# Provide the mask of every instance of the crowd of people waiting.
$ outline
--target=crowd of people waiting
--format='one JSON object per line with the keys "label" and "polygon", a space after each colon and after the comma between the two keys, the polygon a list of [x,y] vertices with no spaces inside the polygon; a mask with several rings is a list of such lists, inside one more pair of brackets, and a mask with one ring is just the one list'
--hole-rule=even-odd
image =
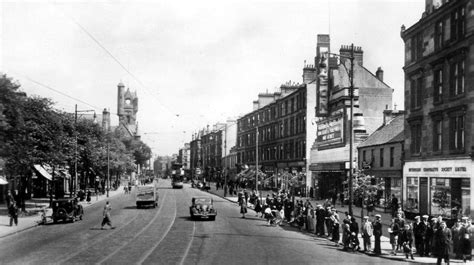
{"label": "crowd of people waiting", "polygon": [[[329,238],[337,247],[341,246],[345,250],[370,252],[374,255],[381,255],[381,237],[383,233],[383,227],[380,214],[375,214],[372,221],[369,216],[364,216],[360,228],[356,219],[347,212],[344,213],[344,218],[340,217],[338,212],[328,199],[323,205],[319,204],[314,207],[309,200],[297,200],[294,204],[289,193],[282,191],[272,196],[268,195],[262,201],[255,190],[249,193],[244,189],[238,193],[238,201],[242,218],[244,218],[249,204],[253,205],[256,215],[266,219],[268,225],[296,225],[300,230],[305,229],[309,231],[314,231],[317,236]],[[390,254],[395,255],[399,252],[403,252],[407,258],[414,260],[414,252],[421,257],[428,256],[433,256],[437,258],[437,264],[441,264],[443,259],[448,265],[451,252],[456,259],[471,260],[471,238],[474,234],[474,227],[469,217],[464,217],[456,222],[451,229],[447,228],[446,222],[440,217],[428,221],[429,215],[415,216],[415,222],[408,222],[405,218],[404,213],[400,208],[392,212],[393,217],[390,224],[387,228],[392,249]],[[359,233],[363,242],[362,249],[360,245]],[[374,238],[374,248],[372,249],[372,238]]]}

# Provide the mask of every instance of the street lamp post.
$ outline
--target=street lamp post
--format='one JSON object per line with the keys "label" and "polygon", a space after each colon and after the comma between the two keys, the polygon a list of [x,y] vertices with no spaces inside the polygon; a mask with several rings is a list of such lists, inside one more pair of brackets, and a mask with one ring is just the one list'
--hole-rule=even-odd
{"label": "street lamp post", "polygon": [[110,153],[109,140],[109,136],[107,136],[107,192],[106,197],[109,197],[110,181]]}
{"label": "street lamp post", "polygon": [[258,130],[258,126],[256,126],[256,184],[255,189],[256,187],[256,192],[258,195],[258,137],[259,133]]}
{"label": "street lamp post", "polygon": [[350,70],[349,74],[350,82],[349,92],[350,104],[350,108],[349,131],[349,213],[352,217],[353,191],[352,192],[353,183],[353,127],[353,116],[354,94],[354,46],[355,45],[351,44],[351,51],[350,56],[342,55],[341,54],[327,53],[328,55],[332,55],[351,60],[350,61]]}
{"label": "street lamp post", "polygon": [[75,142],[74,161],[74,174],[73,193],[74,197],[77,193],[78,178],[77,175],[77,154],[78,142],[77,127],[76,129],[77,123],[78,113],[94,112],[94,122],[96,122],[96,115],[95,110],[78,110],[77,108],[77,104],[75,104],[75,117],[74,121],[75,135]]}

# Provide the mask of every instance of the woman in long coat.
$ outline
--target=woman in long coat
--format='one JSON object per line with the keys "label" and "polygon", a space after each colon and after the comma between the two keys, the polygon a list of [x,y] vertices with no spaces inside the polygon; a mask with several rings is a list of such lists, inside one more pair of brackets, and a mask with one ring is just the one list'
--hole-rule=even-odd
{"label": "woman in long coat", "polygon": [[434,235],[435,239],[435,244],[433,250],[434,253],[437,258],[437,264],[441,264],[442,259],[444,259],[447,264],[449,264],[449,257],[451,250],[452,239],[452,235],[451,230],[447,228],[446,224],[443,220],[440,224],[440,226],[436,231]]}

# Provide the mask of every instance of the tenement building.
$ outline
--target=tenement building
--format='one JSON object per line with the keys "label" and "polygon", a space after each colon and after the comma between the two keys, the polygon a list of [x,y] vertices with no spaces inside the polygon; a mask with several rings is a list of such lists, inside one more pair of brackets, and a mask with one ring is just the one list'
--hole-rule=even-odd
{"label": "tenement building", "polygon": [[420,215],[425,214],[453,219],[471,215],[474,202],[472,197],[474,169],[473,164],[474,140],[473,128],[474,122],[474,18],[472,2],[468,0],[448,1],[440,1],[426,0],[426,9],[420,20],[409,28],[402,26],[401,36],[405,44],[405,104],[407,111],[405,123],[405,136],[404,195],[406,201],[410,203],[409,211]]}
{"label": "tenement building", "polygon": [[[308,184],[312,189],[312,195],[318,198],[328,198],[342,192],[347,192],[347,183],[350,167],[350,127],[351,71],[353,83],[353,110],[354,116],[352,129],[353,133],[352,163],[356,168],[357,164],[356,146],[363,141],[383,123],[383,110],[392,108],[392,89],[383,80],[383,70],[378,68],[375,75],[363,66],[363,51],[361,47],[347,46],[341,46],[338,56],[339,60],[330,53],[330,35],[318,35],[316,63],[317,83],[316,117],[313,121],[317,124],[316,139],[312,143],[310,161],[311,178],[308,178]],[[351,61],[350,57],[354,58],[352,67]]]}
{"label": "tenement building", "polygon": [[[280,86],[280,92],[270,93],[262,93],[258,95],[258,100],[254,102],[254,110],[237,120],[237,141],[235,149],[237,153],[237,163],[245,168],[255,169],[256,163],[263,174],[258,184],[270,187],[287,189],[291,188],[296,192],[304,193],[306,189],[307,158],[309,154],[308,145],[314,141],[314,134],[306,133],[315,131],[310,122],[314,116],[315,100],[314,66],[306,65],[303,71],[303,85],[289,82]],[[250,178],[249,183],[255,183],[255,178]],[[255,174],[247,175],[247,177],[255,176]]]}

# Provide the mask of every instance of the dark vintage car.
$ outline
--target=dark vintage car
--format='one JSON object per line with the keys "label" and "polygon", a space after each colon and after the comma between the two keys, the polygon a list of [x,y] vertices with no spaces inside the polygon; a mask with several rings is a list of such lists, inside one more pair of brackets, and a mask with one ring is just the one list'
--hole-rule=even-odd
{"label": "dark vintage car", "polygon": [[82,221],[84,213],[82,205],[78,203],[77,199],[71,198],[65,199],[58,199],[53,201],[52,208],[53,211],[52,216],[53,222],[56,223],[61,220],[64,221],[69,221],[74,222],[78,219]]}
{"label": "dark vintage car", "polygon": [[210,197],[193,197],[192,200],[192,204],[190,207],[190,214],[192,219],[202,219],[215,220],[217,213],[217,212],[213,205],[213,199]]}

